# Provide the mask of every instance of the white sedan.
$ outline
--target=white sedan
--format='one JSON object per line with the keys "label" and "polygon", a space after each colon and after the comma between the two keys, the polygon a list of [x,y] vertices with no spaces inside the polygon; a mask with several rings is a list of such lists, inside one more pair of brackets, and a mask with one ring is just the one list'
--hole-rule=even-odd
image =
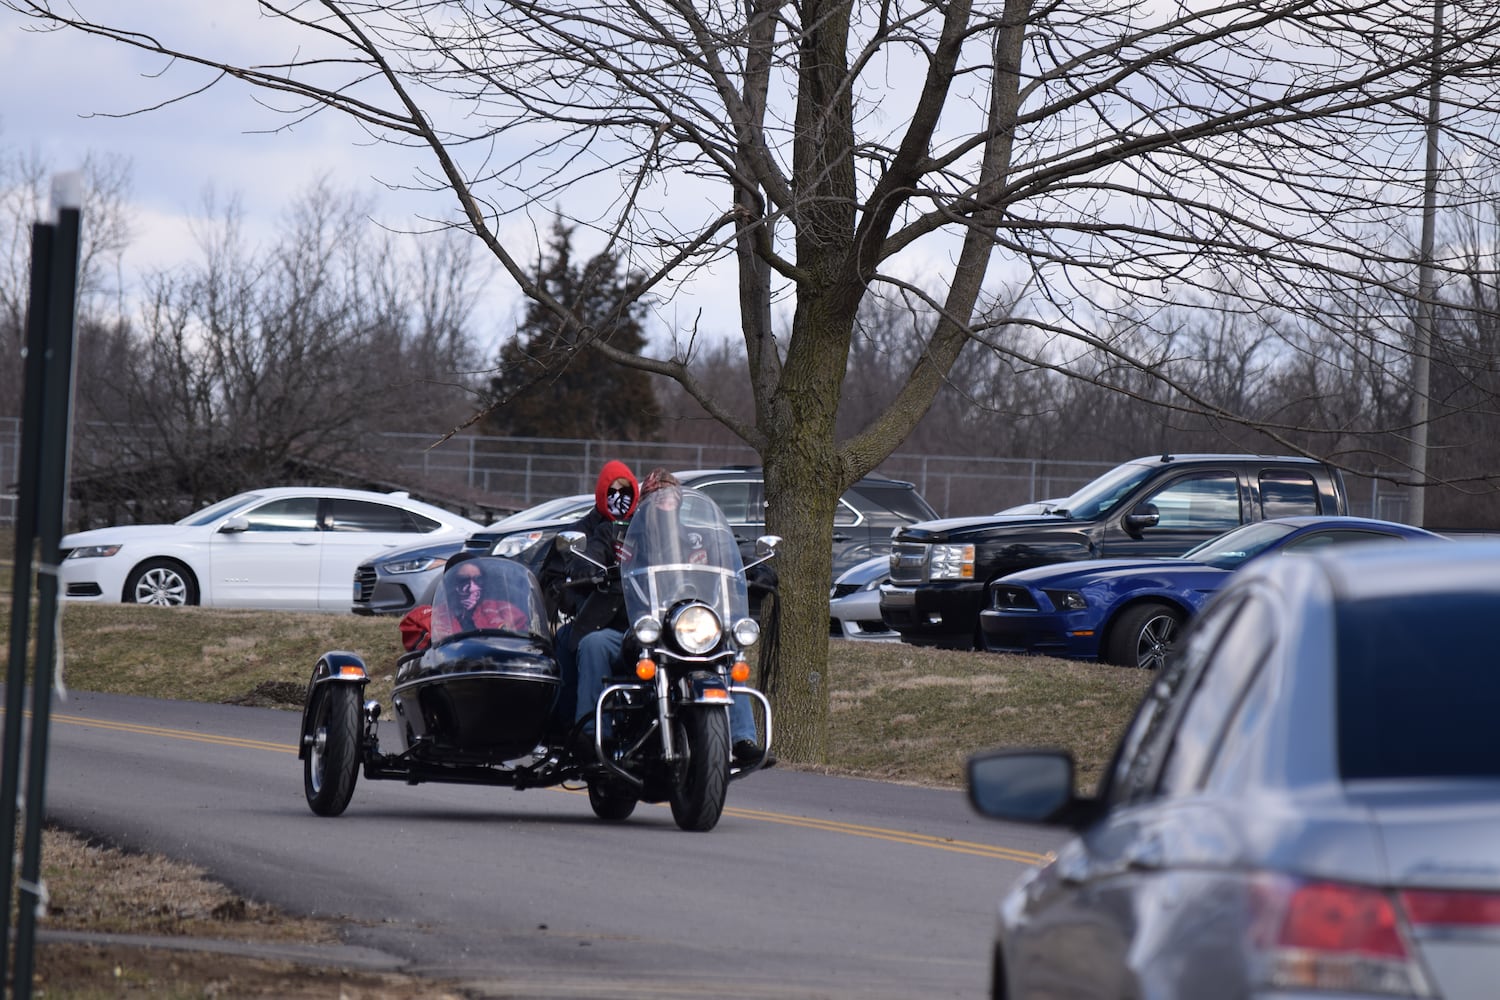
{"label": "white sedan", "polygon": [[431,505],[413,500],[405,493],[381,493],[335,488],[279,487],[251,491],[220,501],[170,525],[125,525],[72,533],[62,538],[61,589],[66,600],[104,603],[349,610],[354,568],[370,556],[419,541],[462,540],[482,525]]}

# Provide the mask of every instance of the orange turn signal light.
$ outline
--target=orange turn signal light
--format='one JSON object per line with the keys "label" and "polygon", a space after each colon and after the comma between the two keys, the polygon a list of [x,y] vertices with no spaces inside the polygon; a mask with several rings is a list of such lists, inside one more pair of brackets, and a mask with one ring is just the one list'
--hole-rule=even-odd
{"label": "orange turn signal light", "polygon": [[642,658],[636,662],[635,673],[640,680],[647,681],[654,679],[657,671],[657,667],[654,661],[648,658]]}
{"label": "orange turn signal light", "polygon": [[367,675],[362,667],[351,665],[344,665],[339,668],[338,676],[348,678],[363,678]]}
{"label": "orange turn signal light", "polygon": [[733,662],[730,673],[730,677],[736,684],[742,684],[748,681],[750,676],[750,668],[748,663],[743,660]]}
{"label": "orange turn signal light", "polygon": [[706,688],[701,695],[701,701],[708,702],[719,702],[728,703],[732,701],[729,692],[722,688]]}

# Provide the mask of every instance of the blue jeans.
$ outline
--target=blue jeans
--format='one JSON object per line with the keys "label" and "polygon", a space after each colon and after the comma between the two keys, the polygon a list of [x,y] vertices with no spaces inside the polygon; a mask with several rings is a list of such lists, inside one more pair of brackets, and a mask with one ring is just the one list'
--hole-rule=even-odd
{"label": "blue jeans", "polygon": [[[616,673],[624,638],[623,632],[606,628],[591,633],[580,640],[577,646],[576,669],[576,718],[592,718],[598,698],[611,674]],[[735,699],[730,708],[731,742],[746,740],[756,741],[756,729],[749,696]],[[568,669],[564,663],[564,690],[566,690]]]}

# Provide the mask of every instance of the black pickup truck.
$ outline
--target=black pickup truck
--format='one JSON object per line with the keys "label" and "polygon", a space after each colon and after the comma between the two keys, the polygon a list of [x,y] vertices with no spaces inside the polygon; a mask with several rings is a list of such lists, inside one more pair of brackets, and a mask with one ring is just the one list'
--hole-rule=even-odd
{"label": "black pickup truck", "polygon": [[910,644],[967,648],[977,647],[979,615],[987,583],[996,578],[1021,569],[1064,561],[1124,557],[1175,556],[1241,523],[1293,515],[1349,513],[1342,473],[1327,464],[1306,458],[1239,454],[1164,455],[1136,459],[1116,467],[1040,514],[941,519],[909,525],[893,533],[890,582],[881,586],[880,608],[885,622]]}

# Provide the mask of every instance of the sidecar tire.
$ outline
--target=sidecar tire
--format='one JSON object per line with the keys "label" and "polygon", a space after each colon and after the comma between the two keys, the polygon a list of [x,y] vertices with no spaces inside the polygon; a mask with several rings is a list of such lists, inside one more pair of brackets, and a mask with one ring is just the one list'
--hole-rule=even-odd
{"label": "sidecar tire", "polygon": [[634,796],[616,786],[603,781],[591,781],[588,785],[588,795],[590,804],[598,819],[613,822],[626,820],[635,810],[638,799]]}
{"label": "sidecar tire", "polygon": [[673,788],[670,801],[673,817],[680,829],[695,832],[705,832],[714,828],[719,820],[725,803],[729,772],[730,748],[728,716],[725,710],[692,709],[680,713],[676,724],[679,738],[678,745],[687,755],[678,784]]}
{"label": "sidecar tire", "polygon": [[304,760],[304,789],[308,804],[316,815],[333,817],[342,814],[351,800],[359,770],[360,715],[359,692],[355,685],[339,683],[328,685],[317,695],[318,701],[314,712],[312,730],[315,740]]}

